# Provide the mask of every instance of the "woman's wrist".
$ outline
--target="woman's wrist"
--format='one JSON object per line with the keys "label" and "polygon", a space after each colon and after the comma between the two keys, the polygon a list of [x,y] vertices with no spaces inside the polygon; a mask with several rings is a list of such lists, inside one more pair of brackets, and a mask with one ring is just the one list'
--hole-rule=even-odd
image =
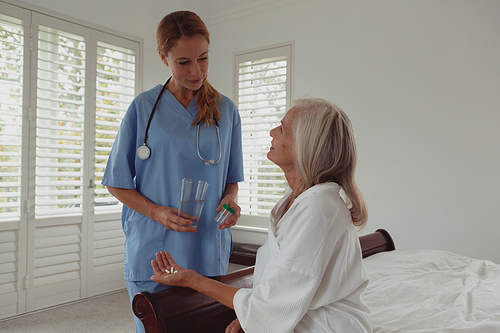
{"label": "woman's wrist", "polygon": [[203,280],[207,278],[199,274],[194,271],[193,270],[191,274],[189,277],[186,281],[187,285],[185,286],[192,289],[203,293]]}
{"label": "woman's wrist", "polygon": [[161,220],[161,216],[162,212],[161,206],[157,205],[150,201],[147,201],[145,207],[146,207],[147,217],[148,217],[154,221],[158,222]]}
{"label": "woman's wrist", "polygon": [[235,201],[238,193],[238,183],[227,183],[223,194],[223,198],[229,198],[233,201]]}

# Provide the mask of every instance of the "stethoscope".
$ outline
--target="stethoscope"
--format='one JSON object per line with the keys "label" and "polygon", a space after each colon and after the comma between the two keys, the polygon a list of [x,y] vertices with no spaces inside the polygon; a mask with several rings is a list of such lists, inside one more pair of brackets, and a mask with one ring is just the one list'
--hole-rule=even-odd
{"label": "stethoscope", "polygon": [[[150,149],[147,145],[147,137],[150,125],[158,103],[162,95],[171,79],[171,76],[163,86],[159,94],[151,112],[146,129],[144,137],[144,144],[138,148],[137,152],[137,156],[142,160],[148,159],[151,153]],[[197,152],[198,156],[201,160],[205,162],[205,165],[210,165],[217,164],[221,157],[221,144],[218,123],[216,119],[214,118],[215,125],[217,133],[218,140],[219,146],[219,155],[217,161],[212,160],[206,160],[200,155],[199,146],[199,132],[200,122],[198,122],[197,127]]]}

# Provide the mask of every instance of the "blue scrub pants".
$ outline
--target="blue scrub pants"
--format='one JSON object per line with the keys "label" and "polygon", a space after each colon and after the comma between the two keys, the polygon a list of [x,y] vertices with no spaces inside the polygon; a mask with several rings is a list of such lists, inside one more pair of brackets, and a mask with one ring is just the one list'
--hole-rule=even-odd
{"label": "blue scrub pants", "polygon": [[[152,281],[127,281],[126,279],[126,284],[128,291],[131,304],[134,296],[138,293],[143,291],[147,291],[151,293],[169,288],[171,287]],[[136,333],[145,333],[144,327],[141,321],[134,315],[135,326],[136,328]]]}

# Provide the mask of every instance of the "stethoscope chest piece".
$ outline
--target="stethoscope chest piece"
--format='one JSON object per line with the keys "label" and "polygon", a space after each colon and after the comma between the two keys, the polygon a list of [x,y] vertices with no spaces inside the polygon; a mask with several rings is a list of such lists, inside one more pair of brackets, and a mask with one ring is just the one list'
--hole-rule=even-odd
{"label": "stethoscope chest piece", "polygon": [[139,147],[137,151],[137,155],[141,160],[145,160],[149,158],[150,154],[150,149],[145,145],[143,145]]}

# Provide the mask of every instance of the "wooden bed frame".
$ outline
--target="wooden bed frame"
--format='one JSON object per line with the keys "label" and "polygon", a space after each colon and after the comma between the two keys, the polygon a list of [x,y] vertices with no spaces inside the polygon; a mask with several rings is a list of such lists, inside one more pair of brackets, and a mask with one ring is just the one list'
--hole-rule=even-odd
{"label": "wooden bed frame", "polygon": [[[191,289],[174,287],[169,289],[153,293],[143,292],[136,294],[132,303],[133,313],[144,323],[146,333],[171,333],[190,332],[221,333],[236,317],[234,310],[227,307],[207,296]],[[395,250],[394,242],[387,231],[380,229],[375,232],[359,237],[364,259],[365,258],[379,252]],[[254,266],[251,266],[224,276],[214,277],[215,280],[241,288],[252,288]],[[252,253],[245,256],[252,257]],[[246,262],[253,263],[249,262],[247,257]]]}

